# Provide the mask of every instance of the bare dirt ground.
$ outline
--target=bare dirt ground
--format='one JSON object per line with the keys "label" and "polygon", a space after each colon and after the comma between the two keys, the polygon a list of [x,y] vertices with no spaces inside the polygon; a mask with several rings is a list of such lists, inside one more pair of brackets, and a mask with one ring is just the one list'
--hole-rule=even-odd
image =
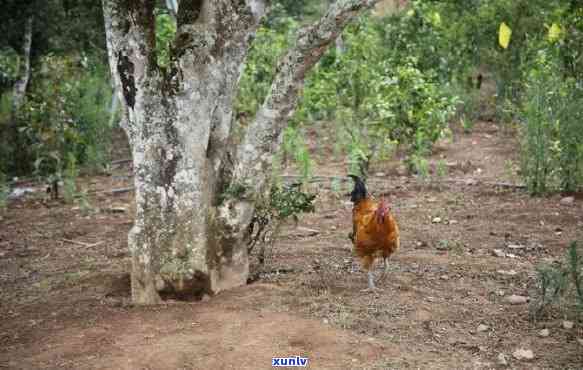
{"label": "bare dirt ground", "polygon": [[[343,191],[331,191],[326,183],[312,184],[319,192],[316,213],[304,216],[298,227],[289,224],[269,256],[266,268],[255,283],[197,302],[171,302],[155,307],[134,307],[129,300],[129,260],[126,237],[131,224],[131,193],[111,194],[111,189],[130,186],[127,168],[117,168],[113,176],[82,178],[92,209],[44,200],[37,196],[11,202],[0,221],[0,368],[22,369],[270,369],[272,356],[307,356],[310,368],[349,369],[419,368],[502,368],[497,358],[503,353],[510,368],[583,368],[583,327],[577,322],[572,330],[563,328],[563,319],[572,319],[559,310],[537,321],[529,320],[529,304],[509,305],[504,299],[512,294],[533,297],[536,265],[560,260],[570,240],[583,240],[583,199],[577,198],[573,204],[560,204],[561,195],[533,199],[519,188],[495,186],[494,182],[515,183],[511,162],[516,163],[517,141],[490,123],[481,123],[469,134],[456,134],[454,142],[440,143],[431,159],[433,168],[440,159],[447,163],[448,173],[444,180],[426,182],[404,172],[398,159],[376,165],[368,185],[374,194],[388,194],[401,227],[402,249],[391,261],[391,274],[376,294],[362,292],[367,279],[353,262],[348,234],[351,228],[350,205]],[[346,163],[331,159],[331,139],[314,135],[312,140],[318,175],[345,175]],[[516,360],[511,353],[520,348],[533,350],[533,360]],[[551,335],[542,338],[538,332],[547,327]]]}

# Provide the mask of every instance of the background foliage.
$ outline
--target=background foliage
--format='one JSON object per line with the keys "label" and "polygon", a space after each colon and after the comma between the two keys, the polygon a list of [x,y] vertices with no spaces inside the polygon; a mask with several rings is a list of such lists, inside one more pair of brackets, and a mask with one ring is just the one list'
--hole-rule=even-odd
{"label": "background foliage", "polygon": [[[407,164],[412,171],[422,174],[427,164],[424,158],[437,140],[451,136],[450,124],[459,124],[468,131],[477,119],[495,119],[517,129],[523,155],[521,174],[533,194],[559,190],[576,191],[582,187],[581,103],[583,72],[583,6],[581,1],[506,0],[414,0],[404,8],[369,14],[350,25],[307,78],[301,102],[283,138],[284,144],[276,162],[284,166],[294,164],[306,182],[313,174],[313,160],[305,136],[308,128],[333,130],[336,155],[346,158],[349,172],[366,172],[370,164],[393,155],[398,148],[405,150]],[[8,0],[2,4],[6,15],[0,25],[0,127],[3,139],[0,148],[0,171],[9,176],[34,173],[46,177],[60,177],[72,157],[81,168],[101,169],[107,164],[113,127],[109,125],[114,114],[107,68],[102,14],[99,2],[58,0],[24,2]],[[298,28],[322,15],[330,1],[273,1],[272,10],[257,34],[245,67],[236,101],[236,129],[241,131],[253,117],[271,85],[278,58],[293,40]],[[22,64],[22,37],[25,19],[34,16],[32,73],[25,103],[20,112],[10,112],[12,87]],[[169,63],[169,46],[175,34],[175,20],[161,0],[156,14],[158,62],[162,68]],[[507,49],[500,47],[497,32],[504,21],[512,31]],[[482,78],[487,86],[483,93],[479,88]]]}

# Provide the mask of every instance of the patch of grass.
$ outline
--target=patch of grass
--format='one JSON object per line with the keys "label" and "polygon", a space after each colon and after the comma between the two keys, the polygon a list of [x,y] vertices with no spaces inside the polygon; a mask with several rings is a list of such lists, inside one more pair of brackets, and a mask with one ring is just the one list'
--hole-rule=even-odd
{"label": "patch of grass", "polygon": [[448,172],[447,167],[445,160],[441,159],[437,162],[436,172],[436,176],[441,180],[444,179],[447,175]]}
{"label": "patch of grass", "polygon": [[456,255],[462,255],[464,252],[464,246],[463,242],[456,240],[442,239],[437,242],[436,247],[437,250],[445,251],[449,251]]}
{"label": "patch of grass", "polygon": [[515,172],[514,167],[514,163],[512,160],[508,159],[504,161],[504,172],[505,176],[508,180],[512,180],[514,177]]}
{"label": "patch of grass", "polygon": [[64,199],[66,203],[71,204],[74,202],[75,196],[77,193],[77,178],[79,175],[79,170],[77,166],[77,161],[73,153],[68,153],[67,164],[64,175],[63,180],[63,193]]}
{"label": "patch of grass", "polygon": [[438,241],[436,245],[436,249],[441,250],[450,250],[451,246],[451,244],[449,240],[445,239],[442,239]]}
{"label": "patch of grass", "polygon": [[457,241],[455,242],[454,242],[452,247],[451,250],[453,254],[460,256],[464,254],[464,244],[461,242]]}
{"label": "patch of grass", "polygon": [[51,290],[54,285],[52,279],[50,278],[44,278],[39,282],[34,285],[44,292],[47,292]]}
{"label": "patch of grass", "polygon": [[419,179],[423,182],[428,182],[430,179],[429,163],[427,159],[423,155],[417,154],[413,154],[408,161],[408,166],[410,171],[417,174]]}

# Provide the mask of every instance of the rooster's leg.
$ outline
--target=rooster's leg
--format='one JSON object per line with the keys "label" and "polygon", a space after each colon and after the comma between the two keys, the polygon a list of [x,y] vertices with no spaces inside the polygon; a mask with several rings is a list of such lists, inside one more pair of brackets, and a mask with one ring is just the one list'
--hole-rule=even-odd
{"label": "rooster's leg", "polygon": [[389,272],[389,263],[388,258],[385,258],[383,259],[384,263],[384,269],[382,274],[379,280],[380,281],[384,281],[386,278]]}
{"label": "rooster's leg", "polygon": [[370,270],[369,269],[367,276],[368,274],[368,289],[371,290],[375,290],[376,288],[375,284],[374,283],[374,276],[372,271]]}
{"label": "rooster's leg", "polygon": [[374,283],[374,277],[372,269],[373,265],[374,259],[372,256],[368,255],[363,257],[362,258],[362,265],[363,269],[367,272],[368,282],[368,288],[363,291],[372,291],[376,290],[376,287]]}
{"label": "rooster's leg", "polygon": [[377,287],[375,286],[374,279],[374,275],[372,271],[370,270],[367,271],[368,283],[368,288],[362,290],[362,292],[375,292],[377,291]]}

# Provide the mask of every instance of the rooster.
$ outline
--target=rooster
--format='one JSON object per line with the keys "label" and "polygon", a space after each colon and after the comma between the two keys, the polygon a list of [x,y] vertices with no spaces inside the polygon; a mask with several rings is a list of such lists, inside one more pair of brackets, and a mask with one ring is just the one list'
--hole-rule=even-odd
{"label": "rooster", "polygon": [[379,201],[373,200],[368,194],[365,184],[359,176],[349,175],[354,181],[354,188],[351,194],[351,200],[353,203],[353,231],[349,236],[354,245],[354,252],[359,257],[363,269],[367,271],[368,279],[368,290],[376,290],[372,269],[375,259],[379,257],[383,258],[385,268],[380,280],[384,280],[388,272],[388,258],[399,249],[400,243],[399,230],[397,222],[391,212],[389,203],[383,198]]}

